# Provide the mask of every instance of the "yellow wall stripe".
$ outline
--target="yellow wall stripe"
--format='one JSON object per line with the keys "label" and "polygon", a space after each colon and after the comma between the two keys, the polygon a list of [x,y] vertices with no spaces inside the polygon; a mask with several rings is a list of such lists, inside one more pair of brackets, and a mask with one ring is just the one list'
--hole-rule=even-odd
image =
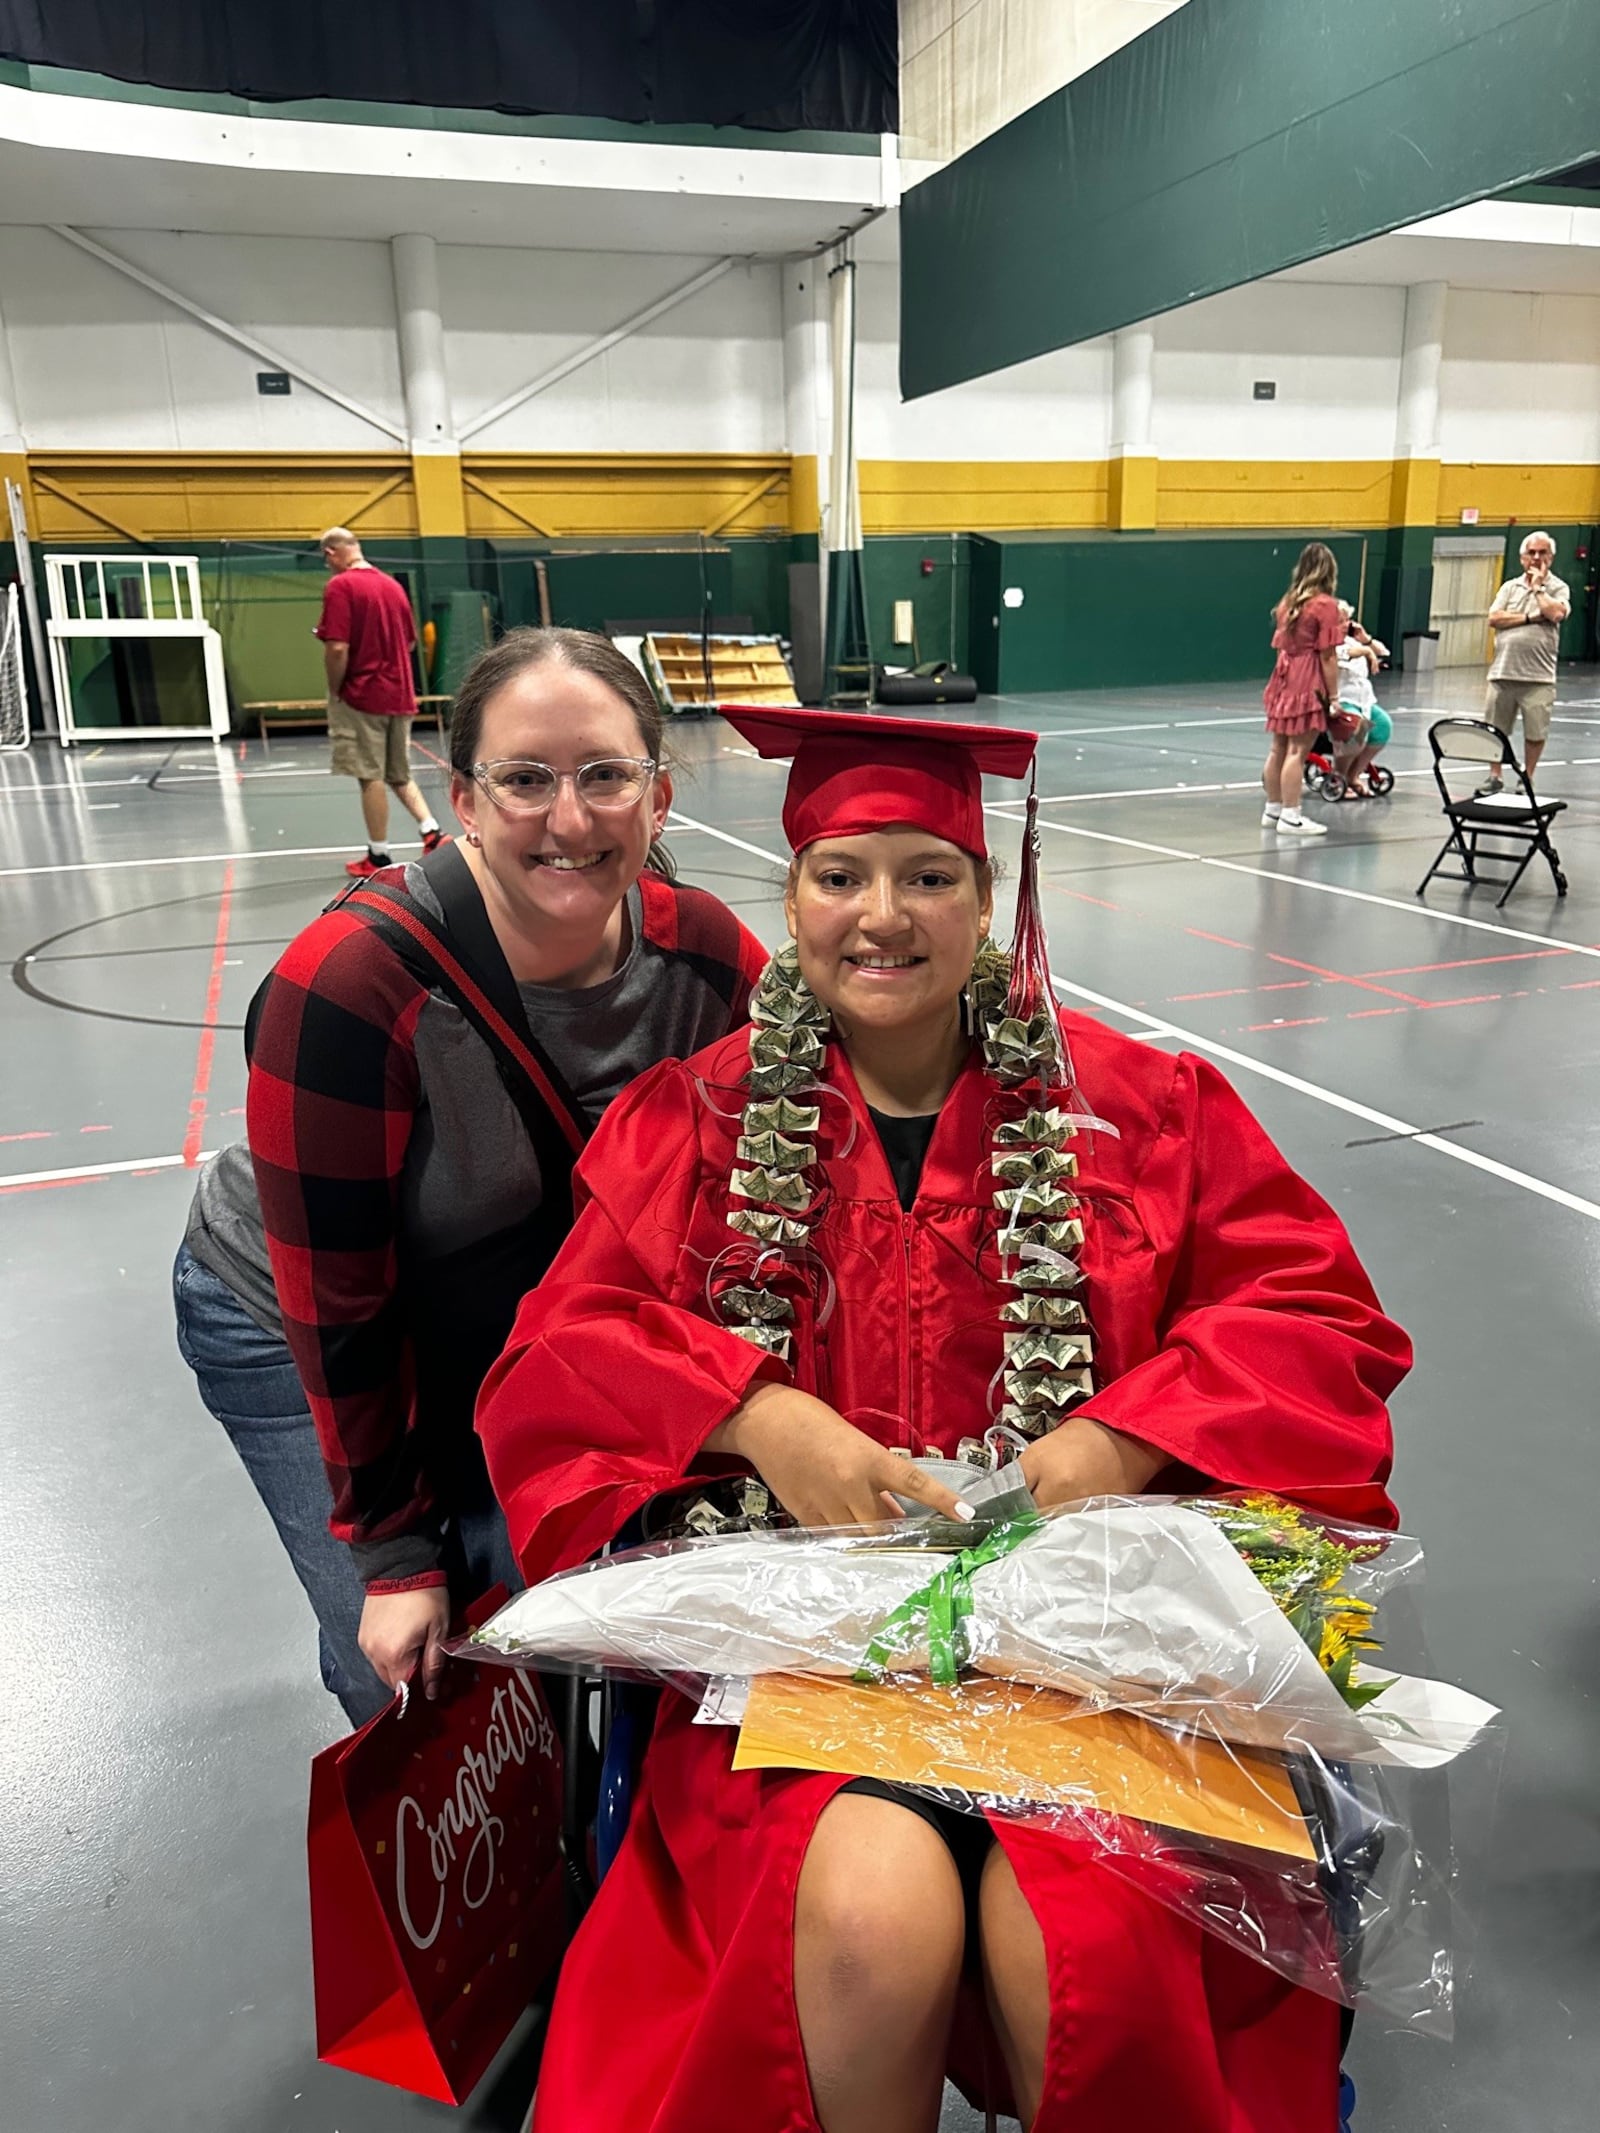
{"label": "yellow wall stripe", "polygon": [[[458,533],[497,539],[679,537],[714,528],[721,537],[814,532],[818,524],[818,461],[781,454],[468,454],[460,461],[405,454],[71,453],[45,451],[6,469],[28,477],[32,523],[40,539],[93,546],[122,537],[166,545],[239,540],[313,542],[328,524],[354,520],[368,540]],[[1456,465],[1416,462],[1140,461],[863,460],[860,469],[863,527],[872,536],[1151,526],[1164,530],[1299,529],[1377,530],[1394,524],[1456,526],[1463,508],[1475,507],[1487,525],[1540,520],[1563,524],[1600,522],[1600,465]]]}
{"label": "yellow wall stripe", "polygon": [[1442,466],[1439,496],[1439,523],[1458,524],[1462,508],[1476,508],[1486,523],[1543,519],[1555,524],[1600,521],[1600,465],[1510,465],[1465,463]]}
{"label": "yellow wall stripe", "polygon": [[1380,528],[1388,525],[1392,472],[1391,461],[1358,462],[1201,461],[1162,461],[1159,465],[1156,524],[1162,528]]}
{"label": "yellow wall stripe", "polygon": [[1106,523],[1107,471],[1106,462],[861,460],[859,467],[862,523],[865,534],[1068,529],[1102,526]]}
{"label": "yellow wall stripe", "polygon": [[[528,519],[560,536],[611,537],[693,534],[714,526],[722,536],[788,532],[790,523],[789,455],[664,455],[622,454],[567,455],[466,454],[462,465],[467,479],[467,531],[474,536],[512,538],[528,535]],[[505,510],[505,504],[521,515],[521,522]]]}
{"label": "yellow wall stripe", "polygon": [[1111,459],[1108,470],[1107,525],[1116,530],[1152,530],[1158,524],[1159,462],[1153,457],[1124,455]]}

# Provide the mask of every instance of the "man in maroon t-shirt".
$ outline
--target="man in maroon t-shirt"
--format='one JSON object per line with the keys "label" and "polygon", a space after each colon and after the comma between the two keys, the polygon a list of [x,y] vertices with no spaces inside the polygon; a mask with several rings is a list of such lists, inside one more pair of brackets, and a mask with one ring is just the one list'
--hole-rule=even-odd
{"label": "man in maroon t-shirt", "polygon": [[365,877],[392,863],[387,844],[389,787],[421,827],[424,852],[434,849],[444,835],[410,773],[409,736],[416,703],[411,666],[416,625],[407,593],[397,581],[368,563],[354,534],[338,526],[321,537],[322,556],[331,573],[315,634],[323,641],[328,690],[332,773],[357,778],[368,839],[367,854],[347,864],[349,874]]}

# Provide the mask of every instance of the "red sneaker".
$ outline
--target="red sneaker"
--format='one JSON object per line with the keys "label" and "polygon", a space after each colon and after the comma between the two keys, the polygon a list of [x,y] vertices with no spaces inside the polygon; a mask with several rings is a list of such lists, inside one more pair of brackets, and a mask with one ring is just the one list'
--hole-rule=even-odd
{"label": "red sneaker", "polygon": [[447,841],[446,833],[440,827],[425,833],[422,839],[422,848],[424,856],[432,853]]}
{"label": "red sneaker", "polygon": [[375,875],[386,867],[392,864],[392,860],[376,861],[367,852],[357,859],[346,863],[345,871],[352,877],[361,878],[368,878]]}

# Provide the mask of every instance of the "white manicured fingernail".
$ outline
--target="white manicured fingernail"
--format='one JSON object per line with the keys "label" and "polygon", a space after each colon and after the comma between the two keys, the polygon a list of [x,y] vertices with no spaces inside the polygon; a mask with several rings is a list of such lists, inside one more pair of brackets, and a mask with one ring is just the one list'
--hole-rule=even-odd
{"label": "white manicured fingernail", "polygon": [[976,1516],[975,1508],[968,1502],[958,1499],[954,1505],[954,1512],[956,1517],[963,1522],[968,1523],[972,1522]]}

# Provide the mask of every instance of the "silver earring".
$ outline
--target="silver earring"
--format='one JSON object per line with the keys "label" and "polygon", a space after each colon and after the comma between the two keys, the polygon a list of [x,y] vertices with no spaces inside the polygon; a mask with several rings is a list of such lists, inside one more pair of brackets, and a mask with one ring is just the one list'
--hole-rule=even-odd
{"label": "silver earring", "polygon": [[474,847],[479,847],[481,844],[481,836],[475,831],[469,831],[467,834],[467,842]]}

